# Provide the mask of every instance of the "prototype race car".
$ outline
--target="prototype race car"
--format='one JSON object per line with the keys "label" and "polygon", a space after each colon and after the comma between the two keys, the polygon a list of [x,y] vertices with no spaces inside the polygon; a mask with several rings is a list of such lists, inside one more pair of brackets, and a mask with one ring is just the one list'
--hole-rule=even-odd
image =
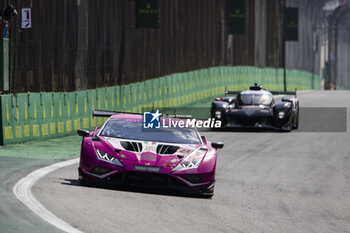
{"label": "prototype race car", "polygon": [[[261,85],[255,83],[255,85],[251,86],[249,90],[239,92],[231,91],[225,91],[225,97],[220,98],[216,98],[211,107],[211,117],[222,121],[222,127],[243,128],[270,128],[285,131],[290,131],[293,129],[297,129],[299,124],[299,102],[296,97],[296,91],[294,92],[271,92],[263,89]],[[294,95],[295,97],[283,97],[282,102],[276,103],[273,94],[286,95]],[[235,98],[233,94],[238,94]]]}
{"label": "prototype race car", "polygon": [[215,175],[217,155],[217,149],[223,148],[224,144],[219,142],[216,143],[207,141],[206,137],[200,136],[196,128],[171,128],[162,127],[158,129],[144,129],[142,115],[117,112],[103,111],[98,110],[93,112],[93,116],[109,117],[102,127],[98,127],[92,132],[81,129],[77,131],[78,135],[83,136],[81,151],[78,182],[82,185],[92,185],[98,183],[104,185],[127,185],[143,187],[166,188],[196,194],[205,195],[211,197],[214,191]]}

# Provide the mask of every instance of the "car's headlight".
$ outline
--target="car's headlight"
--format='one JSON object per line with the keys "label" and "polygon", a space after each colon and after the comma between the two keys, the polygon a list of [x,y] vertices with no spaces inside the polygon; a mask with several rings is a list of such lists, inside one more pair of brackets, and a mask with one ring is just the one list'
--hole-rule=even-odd
{"label": "car's headlight", "polygon": [[172,170],[173,172],[182,170],[194,168],[198,168],[202,160],[205,155],[206,151],[199,150],[196,152],[194,152],[189,155],[186,157]]}
{"label": "car's headlight", "polygon": [[278,118],[280,119],[284,118],[285,114],[283,111],[280,111],[278,114]]}
{"label": "car's headlight", "polygon": [[96,148],[96,152],[98,159],[103,160],[110,163],[114,164],[118,166],[123,167],[123,166],[118,159],[112,156],[101,150],[97,149]]}
{"label": "car's headlight", "polygon": [[221,119],[221,111],[216,111],[215,113],[215,117],[218,119]]}

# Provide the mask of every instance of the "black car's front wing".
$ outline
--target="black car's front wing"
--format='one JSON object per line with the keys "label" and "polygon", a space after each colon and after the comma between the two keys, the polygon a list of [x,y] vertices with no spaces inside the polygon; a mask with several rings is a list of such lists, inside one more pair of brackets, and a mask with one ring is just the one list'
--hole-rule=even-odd
{"label": "black car's front wing", "polygon": [[255,129],[257,128],[262,129],[285,130],[290,131],[292,126],[291,120],[292,118],[292,113],[288,110],[285,115],[281,120],[272,110],[242,110],[232,109],[234,110],[227,110],[222,112],[221,119],[223,128],[228,128]]}

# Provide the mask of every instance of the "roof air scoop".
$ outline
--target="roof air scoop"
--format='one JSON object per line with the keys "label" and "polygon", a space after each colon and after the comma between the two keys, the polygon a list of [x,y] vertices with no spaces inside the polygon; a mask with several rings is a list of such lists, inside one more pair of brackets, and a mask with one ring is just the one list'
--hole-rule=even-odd
{"label": "roof air scoop", "polygon": [[257,83],[254,83],[254,86],[250,86],[250,90],[262,90],[263,89],[261,85]]}

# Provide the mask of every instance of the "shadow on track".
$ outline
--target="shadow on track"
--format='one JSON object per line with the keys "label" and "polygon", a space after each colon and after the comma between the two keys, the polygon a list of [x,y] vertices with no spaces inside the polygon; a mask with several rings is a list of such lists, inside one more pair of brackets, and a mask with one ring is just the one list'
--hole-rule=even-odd
{"label": "shadow on track", "polygon": [[135,186],[123,185],[111,185],[107,184],[105,185],[96,183],[96,184],[84,186],[79,185],[79,183],[77,179],[66,179],[62,178],[60,179],[64,181],[60,184],[67,185],[80,187],[95,188],[113,190],[118,191],[129,192],[140,193],[144,193],[158,195],[176,196],[179,197],[196,198],[207,199],[211,199],[211,196],[208,196],[196,194],[190,194],[178,191],[171,190],[159,188],[151,188]]}

